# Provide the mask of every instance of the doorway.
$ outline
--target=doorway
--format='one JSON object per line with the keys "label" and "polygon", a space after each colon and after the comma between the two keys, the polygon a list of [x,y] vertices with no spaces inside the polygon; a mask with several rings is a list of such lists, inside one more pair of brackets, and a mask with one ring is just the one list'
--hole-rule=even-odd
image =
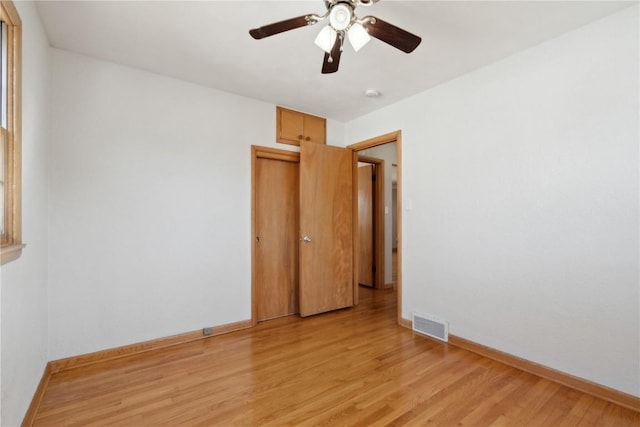
{"label": "doorway", "polygon": [[[402,318],[402,214],[401,147],[401,130],[359,142],[342,149],[349,152],[349,157],[353,159],[351,166],[354,178],[357,174],[357,167],[358,155],[367,150],[395,143],[396,162],[388,162],[395,168],[397,199],[395,212],[397,236],[396,240],[391,238],[385,239],[385,247],[397,242],[397,271],[393,274],[391,266],[391,258],[387,259],[386,255],[383,264],[389,264],[388,273],[398,277],[394,284],[397,303],[396,317],[398,324],[405,326],[410,325],[409,321]],[[256,294],[256,262],[258,246],[262,242],[258,241],[259,233],[255,233],[256,217],[256,189],[252,184],[252,196],[253,200],[252,215],[252,228],[254,232],[254,241],[252,245],[252,315],[253,325],[257,323],[256,305],[257,301]],[[300,153],[253,146],[252,151],[253,164],[252,169],[252,183],[256,182],[256,170],[255,159],[260,157],[295,162],[300,162]],[[349,267],[336,269],[350,275],[353,302],[347,306],[358,303],[358,284],[355,279],[356,273],[355,249],[353,251],[354,256],[348,258],[354,261]],[[346,229],[351,228],[354,232],[348,240],[353,242],[353,250],[358,244],[357,239],[358,235],[354,228],[357,223],[357,209],[345,206],[338,210],[344,213],[351,209],[354,221],[354,227],[343,227],[346,235]],[[386,220],[392,218],[392,203],[383,204],[382,216]],[[351,177],[343,176],[339,181],[341,187],[347,188],[343,185],[347,180],[351,181]],[[350,183],[351,195],[355,198],[358,193]],[[333,251],[335,258],[344,259],[338,252]],[[322,164],[332,164],[336,162],[318,162]],[[384,281],[378,283],[387,284],[391,281]],[[309,238],[309,243],[317,240]],[[350,222],[339,221],[344,225]],[[299,310],[303,307],[297,307],[293,310]],[[354,208],[356,203],[350,203]],[[298,266],[301,270],[301,265],[298,261]],[[298,238],[307,233],[302,233]],[[297,240],[296,245],[301,244]],[[279,317],[271,315],[267,317]],[[289,315],[283,312],[282,315]],[[291,295],[290,290],[287,295]],[[331,292],[332,296],[336,292]]]}
{"label": "doorway", "polygon": [[[392,166],[389,172],[388,187],[389,199],[384,205],[384,215],[388,231],[395,230],[395,239],[393,233],[385,233],[390,235],[385,241],[385,256],[384,263],[388,268],[385,284],[393,283],[394,275],[397,303],[397,323],[406,327],[409,321],[402,318],[402,190],[401,167],[401,131],[396,131],[346,146],[355,152],[355,159],[361,154],[374,157],[381,157],[376,150],[383,149],[389,149],[394,151],[395,161],[386,162]],[[392,194],[395,186],[396,199],[392,199]],[[393,268],[394,256],[397,267]],[[395,151],[391,144],[395,144]],[[395,210],[392,202],[395,201]],[[392,251],[395,245],[396,251]],[[395,218],[395,228],[393,224]]]}

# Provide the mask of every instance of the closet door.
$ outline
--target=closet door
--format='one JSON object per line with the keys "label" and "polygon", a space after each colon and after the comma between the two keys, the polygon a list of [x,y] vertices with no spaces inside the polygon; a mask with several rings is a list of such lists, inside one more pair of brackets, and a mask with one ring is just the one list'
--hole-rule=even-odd
{"label": "closet door", "polygon": [[298,180],[299,168],[297,161],[292,161],[258,157],[255,161],[255,239],[254,245],[255,279],[255,298],[256,320],[260,321],[298,313],[298,263],[299,227],[298,222],[299,184]]}
{"label": "closet door", "polygon": [[300,145],[300,285],[300,316],[307,316],[354,305],[353,289],[353,155],[351,150],[342,148],[302,141]]}

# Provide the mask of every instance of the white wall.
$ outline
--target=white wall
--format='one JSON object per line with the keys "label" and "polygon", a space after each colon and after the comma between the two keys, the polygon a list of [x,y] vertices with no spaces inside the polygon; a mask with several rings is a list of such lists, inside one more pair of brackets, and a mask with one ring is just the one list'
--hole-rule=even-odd
{"label": "white wall", "polygon": [[628,9],[347,124],[345,139],[348,144],[399,129],[403,130],[403,316],[407,319],[413,310],[449,319],[453,334],[640,397],[639,228],[638,146],[639,88],[638,5]]}
{"label": "white wall", "polygon": [[30,2],[14,2],[23,22],[23,78],[22,147],[23,151],[22,170],[23,240],[27,245],[19,259],[1,267],[1,281],[1,409],[0,426],[20,425],[44,371],[47,359],[47,167],[49,112],[49,74],[50,64],[48,43],[34,5]]}
{"label": "white wall", "polygon": [[[53,49],[53,137],[50,161],[50,342],[51,360],[249,319],[251,315],[250,282],[251,145],[275,146],[275,106],[181,81]],[[343,124],[328,122],[328,142],[343,146]],[[277,148],[292,149],[287,145],[277,144]]]}

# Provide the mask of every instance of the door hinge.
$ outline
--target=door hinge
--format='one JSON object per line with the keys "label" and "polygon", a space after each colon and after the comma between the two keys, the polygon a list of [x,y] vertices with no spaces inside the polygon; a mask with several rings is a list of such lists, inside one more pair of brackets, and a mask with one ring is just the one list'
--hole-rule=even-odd
{"label": "door hinge", "polygon": [[376,174],[372,174],[372,181],[374,181],[375,183],[376,179]]}
{"label": "door hinge", "polygon": [[376,273],[376,267],[374,264],[372,267],[372,272],[375,273]]}

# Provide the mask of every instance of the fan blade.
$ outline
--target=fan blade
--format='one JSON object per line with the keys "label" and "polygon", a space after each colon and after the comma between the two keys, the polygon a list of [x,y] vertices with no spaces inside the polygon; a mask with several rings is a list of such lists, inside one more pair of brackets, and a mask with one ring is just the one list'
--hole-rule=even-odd
{"label": "fan blade", "polygon": [[362,20],[364,21],[363,25],[368,31],[370,35],[406,53],[412,52],[421,42],[421,38],[389,23],[378,18],[372,17],[367,17]]}
{"label": "fan blade", "polygon": [[266,25],[249,31],[250,35],[255,39],[260,39],[305,26],[315,24],[318,20],[313,19],[313,15],[305,15],[293,18]]}
{"label": "fan blade", "polygon": [[342,44],[340,36],[337,36],[335,41],[330,54],[325,52],[323,64],[322,69],[322,74],[334,73],[338,71],[339,64],[342,51],[341,48]]}

